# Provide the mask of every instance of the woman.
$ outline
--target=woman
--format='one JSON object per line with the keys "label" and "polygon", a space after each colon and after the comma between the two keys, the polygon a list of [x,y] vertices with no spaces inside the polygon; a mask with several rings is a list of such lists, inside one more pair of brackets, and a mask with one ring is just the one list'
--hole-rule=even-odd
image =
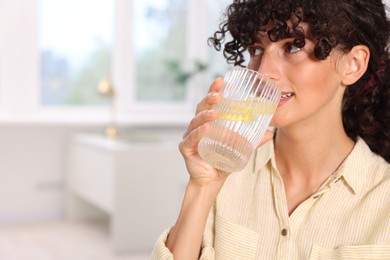
{"label": "woman", "polygon": [[[218,113],[211,108],[223,98],[219,92],[224,80],[218,79],[211,85],[209,94],[201,101],[180,145],[190,176],[180,214],[174,227],[163,234],[157,242],[153,254],[154,259],[300,259],[352,259],[361,258],[390,259],[390,82],[388,46],[390,26],[382,0],[235,0],[227,9],[226,19],[210,40],[218,50],[224,41],[224,54],[228,61],[238,65],[244,65],[244,52],[248,50],[250,58],[247,66],[270,76],[282,90],[282,98],[272,121],[276,131],[267,134],[248,165],[243,171],[231,174],[219,171],[202,161],[197,152],[198,141],[209,130],[209,122],[216,119]],[[226,41],[228,33],[233,37]]]}

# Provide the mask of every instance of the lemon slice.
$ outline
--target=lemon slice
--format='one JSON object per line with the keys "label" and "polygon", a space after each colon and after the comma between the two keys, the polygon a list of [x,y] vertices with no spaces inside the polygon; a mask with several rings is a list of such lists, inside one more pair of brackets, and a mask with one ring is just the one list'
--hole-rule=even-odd
{"label": "lemon slice", "polygon": [[219,111],[219,119],[233,121],[241,121],[245,122],[258,120],[259,116],[272,114],[275,111],[277,104],[274,104],[269,101],[265,100],[252,100],[254,101],[246,100],[243,101],[239,100],[232,100],[226,99],[219,104],[217,108]]}

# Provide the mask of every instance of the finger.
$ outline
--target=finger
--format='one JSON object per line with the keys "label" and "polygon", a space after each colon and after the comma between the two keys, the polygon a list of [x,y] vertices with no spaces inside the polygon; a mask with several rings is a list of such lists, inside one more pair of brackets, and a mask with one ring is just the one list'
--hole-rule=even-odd
{"label": "finger", "polygon": [[224,78],[220,77],[219,77],[214,80],[214,81],[211,85],[208,92],[210,93],[215,92],[220,92],[222,87],[224,83]]}
{"label": "finger", "polygon": [[187,135],[179,145],[179,149],[182,154],[184,157],[188,157],[192,155],[197,153],[198,149],[197,147],[200,140],[209,130],[210,125],[206,124],[203,124],[192,131]]}
{"label": "finger", "polygon": [[196,115],[191,121],[187,128],[187,129],[183,135],[183,139],[187,137],[193,130],[203,125],[216,119],[217,117],[218,112],[214,110],[204,110]]}
{"label": "finger", "polygon": [[195,114],[197,114],[205,110],[209,110],[213,108],[213,106],[219,103],[222,99],[222,94],[217,92],[211,92],[201,100],[198,104],[196,108]]}
{"label": "finger", "polygon": [[217,104],[221,101],[222,97],[222,95],[220,92],[223,85],[223,78],[217,78],[212,84],[209,89],[208,95],[206,96],[201,100],[197,106],[196,110],[196,114],[204,110],[208,110],[212,108],[215,104]]}

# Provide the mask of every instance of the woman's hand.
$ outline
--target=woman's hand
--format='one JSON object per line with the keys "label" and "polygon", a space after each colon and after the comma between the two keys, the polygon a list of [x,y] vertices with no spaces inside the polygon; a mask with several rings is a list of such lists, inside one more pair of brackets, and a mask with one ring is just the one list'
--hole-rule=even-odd
{"label": "woman's hand", "polygon": [[[199,185],[209,184],[225,180],[228,175],[228,173],[216,169],[204,161],[200,156],[198,152],[198,144],[201,138],[209,131],[210,123],[217,118],[218,112],[212,109],[213,105],[220,103],[222,99],[222,95],[220,91],[223,85],[223,78],[217,78],[211,85],[207,96],[202,99],[197,106],[195,117],[191,121],[183,136],[183,140],[179,146],[181,152],[185,160],[188,172],[190,173],[190,181],[191,181]],[[259,145],[260,146],[273,138],[273,132],[267,131],[263,139]]]}
{"label": "woman's hand", "polygon": [[210,126],[210,122],[217,118],[218,112],[212,109],[213,105],[220,103],[222,99],[222,94],[219,92],[223,85],[223,78],[217,78],[212,84],[209,89],[208,95],[203,98],[198,104],[196,110],[196,115],[191,121],[183,136],[183,141],[180,143],[179,148],[185,160],[188,172],[189,172],[191,181],[199,185],[205,185],[210,184],[216,181],[222,181],[226,178],[228,174],[214,168],[203,160],[198,153],[198,144],[200,140],[209,130]]}
{"label": "woman's hand", "polygon": [[209,129],[209,123],[217,118],[217,111],[212,110],[213,105],[217,104],[221,101],[222,97],[219,91],[223,85],[223,78],[217,78],[210,87],[208,95],[201,100],[197,107],[195,116],[191,121],[183,136],[183,140],[179,146],[181,152],[185,160],[187,169],[190,175],[190,179],[185,192],[179,216],[166,241],[166,245],[173,254],[175,259],[199,259],[203,234],[205,227],[208,215],[213,204],[228,175],[228,174],[214,168],[210,165],[203,161],[198,152],[198,144],[201,138],[206,134]]}
{"label": "woman's hand", "polygon": [[[217,118],[218,112],[212,109],[214,105],[220,103],[222,99],[222,95],[220,91],[223,85],[223,78],[217,78],[210,87],[208,95],[201,100],[197,107],[195,116],[191,121],[183,136],[183,141],[179,144],[180,151],[184,157],[187,169],[190,175],[190,179],[187,186],[179,216],[166,241],[166,245],[173,254],[176,259],[198,259],[201,248],[202,239],[208,215],[213,204],[228,175],[228,173],[216,169],[204,161],[200,156],[198,152],[198,145],[201,138],[209,131],[210,123]],[[270,131],[267,135],[268,141],[271,136]],[[262,143],[266,142],[263,139]]]}

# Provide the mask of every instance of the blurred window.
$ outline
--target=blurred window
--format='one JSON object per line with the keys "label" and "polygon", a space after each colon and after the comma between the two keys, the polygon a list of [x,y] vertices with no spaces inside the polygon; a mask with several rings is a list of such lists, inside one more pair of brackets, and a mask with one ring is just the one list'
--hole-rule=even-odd
{"label": "blurred window", "polygon": [[97,1],[91,0],[38,0],[38,39],[41,63],[41,99],[43,105],[92,105],[103,104],[108,101],[99,95],[96,89],[103,77],[110,74],[113,38],[113,29],[114,0],[101,0]]}
{"label": "blurred window", "polygon": [[[0,59],[0,120],[20,115],[21,120],[28,118],[35,120],[63,119],[67,122],[73,120],[80,122],[96,119],[103,122],[107,119],[108,111],[116,111],[122,122],[150,122],[187,123],[192,116],[195,106],[204,95],[213,79],[224,74],[232,65],[227,65],[222,53],[207,45],[207,40],[217,28],[228,0],[91,0],[14,0],[0,2]],[[101,82],[107,78],[111,80],[115,95],[101,95],[98,90]]]}
{"label": "blurred window", "polygon": [[189,76],[185,71],[187,32],[187,21],[188,13],[186,0],[139,0],[134,2],[134,16],[135,20],[134,37],[136,72],[136,100],[141,101],[183,101],[185,98],[186,86]]}

